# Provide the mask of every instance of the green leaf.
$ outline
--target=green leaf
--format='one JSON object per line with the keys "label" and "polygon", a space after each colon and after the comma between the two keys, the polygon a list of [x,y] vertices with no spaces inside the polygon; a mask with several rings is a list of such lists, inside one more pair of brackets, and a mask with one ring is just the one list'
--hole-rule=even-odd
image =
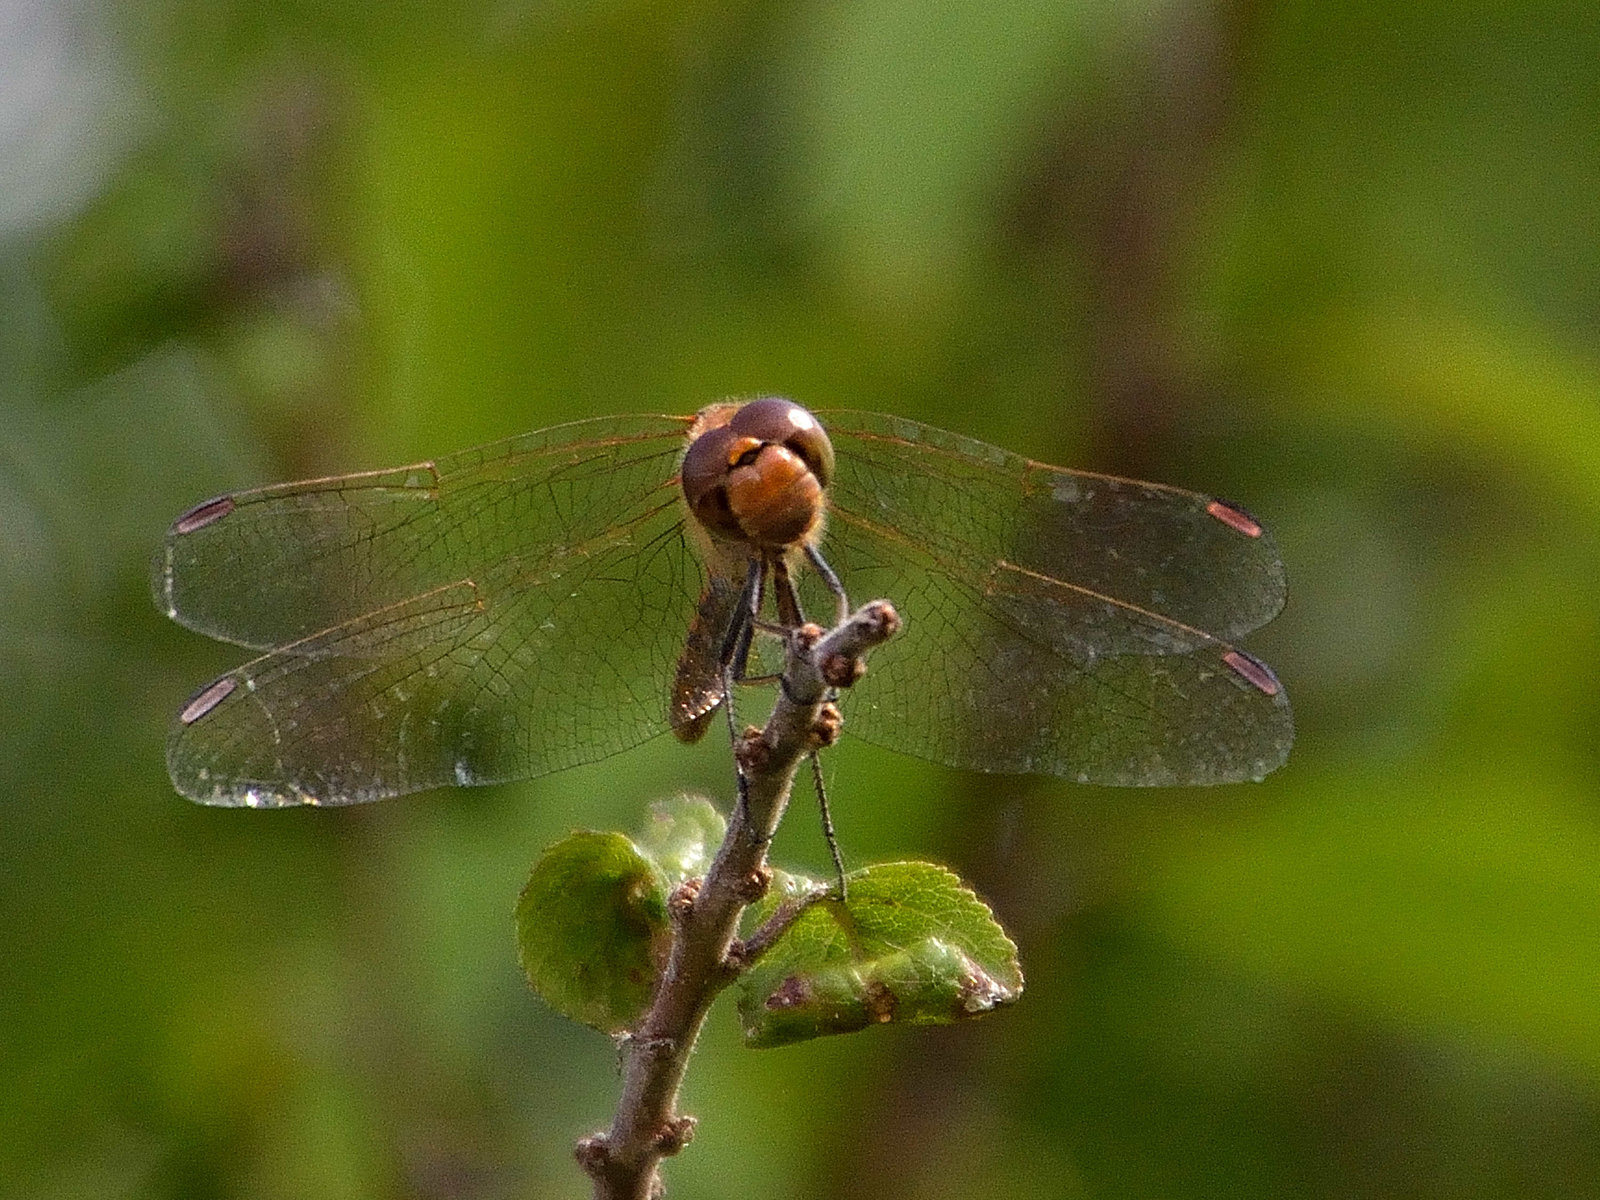
{"label": "green leaf", "polygon": [[[823,901],[804,912],[758,963],[741,977],[739,1009],[747,1046],[765,1048],[887,1023],[942,1024],[977,1016],[1014,1001],[1024,986],[1014,946],[987,907],[947,869],[926,862],[875,865],[848,877],[849,902]],[[769,899],[762,909],[768,914],[777,904]]]}
{"label": "green leaf", "polygon": [[709,800],[701,796],[684,795],[651,804],[651,822],[640,841],[640,849],[651,858],[675,885],[687,879],[704,876],[726,833],[726,821]]}
{"label": "green leaf", "polygon": [[516,907],[520,960],[530,983],[556,1012],[607,1033],[629,1030],[644,1012],[671,940],[666,899],[672,885],[665,872],[630,840],[619,833],[576,832],[548,849],[536,864]]}

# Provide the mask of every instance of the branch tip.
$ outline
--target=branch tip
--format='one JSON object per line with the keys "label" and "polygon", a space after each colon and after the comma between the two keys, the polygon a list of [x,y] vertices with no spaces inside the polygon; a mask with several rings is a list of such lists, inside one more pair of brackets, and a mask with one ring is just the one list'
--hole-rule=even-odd
{"label": "branch tip", "polygon": [[797,657],[809,660],[810,668],[825,686],[836,688],[851,687],[865,671],[864,657],[870,651],[885,642],[897,632],[901,623],[896,610],[886,601],[878,600],[865,605],[811,646],[796,638]]}

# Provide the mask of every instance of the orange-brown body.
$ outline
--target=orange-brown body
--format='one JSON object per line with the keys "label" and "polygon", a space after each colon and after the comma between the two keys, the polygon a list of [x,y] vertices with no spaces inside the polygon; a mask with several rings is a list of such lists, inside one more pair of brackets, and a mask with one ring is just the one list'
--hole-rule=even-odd
{"label": "orange-brown body", "polygon": [[680,474],[681,492],[689,515],[685,523],[707,568],[708,580],[676,675],[670,704],[673,728],[683,741],[696,741],[723,695],[724,645],[730,624],[747,616],[739,611],[752,562],[762,570],[797,571],[805,550],[819,541],[825,525],[826,487],[833,473],[833,450],[819,422],[803,407],[776,397],[744,403],[722,403],[702,409],[691,431]]}

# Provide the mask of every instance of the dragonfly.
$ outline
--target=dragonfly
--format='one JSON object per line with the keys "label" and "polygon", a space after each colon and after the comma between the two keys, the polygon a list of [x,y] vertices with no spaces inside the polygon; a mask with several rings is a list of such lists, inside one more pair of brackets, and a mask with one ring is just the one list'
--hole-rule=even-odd
{"label": "dragonfly", "polygon": [[[870,672],[842,698],[846,732],[872,743],[959,769],[1051,775],[1106,786],[1208,785],[1259,779],[1283,764],[1294,738],[1288,695],[1271,668],[1233,643],[1280,612],[1287,586],[1273,539],[1243,508],[1190,490],[1045,464],[898,416],[848,411],[813,413],[783,398],[714,404],[691,416],[631,415],[576,421],[408,466],[237,491],[205,501],[174,520],[152,562],[154,602],[181,625],[257,654],[199,690],[179,711],[166,750],[177,791],[202,804],[259,807],[350,804],[445,786],[515,781],[599,760],[668,730],[693,741],[728,695],[731,657],[743,671],[754,631],[788,627],[808,613],[843,613],[848,595],[889,598],[904,619],[901,633],[875,652]],[[764,518],[747,515],[751,500],[775,506]]]}

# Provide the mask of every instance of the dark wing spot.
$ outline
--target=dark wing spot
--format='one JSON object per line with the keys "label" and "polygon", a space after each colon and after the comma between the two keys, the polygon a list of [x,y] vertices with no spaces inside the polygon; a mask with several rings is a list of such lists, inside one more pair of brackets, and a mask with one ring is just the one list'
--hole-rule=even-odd
{"label": "dark wing spot", "polygon": [[212,711],[235,690],[238,681],[232,676],[225,676],[208,685],[192,698],[179,714],[179,721],[184,725],[192,725]]}
{"label": "dark wing spot", "polygon": [[1222,657],[1223,663],[1247,682],[1269,697],[1277,695],[1281,689],[1281,685],[1273,672],[1265,663],[1243,651],[1235,649],[1227,651]]}
{"label": "dark wing spot", "polygon": [[181,535],[192,533],[229,515],[237,507],[232,496],[221,496],[202,503],[192,508],[177,518],[173,526],[173,533]]}
{"label": "dark wing spot", "polygon": [[1207,506],[1207,513],[1247,537],[1258,538],[1263,532],[1262,526],[1244,510],[1219,500],[1213,500]]}

